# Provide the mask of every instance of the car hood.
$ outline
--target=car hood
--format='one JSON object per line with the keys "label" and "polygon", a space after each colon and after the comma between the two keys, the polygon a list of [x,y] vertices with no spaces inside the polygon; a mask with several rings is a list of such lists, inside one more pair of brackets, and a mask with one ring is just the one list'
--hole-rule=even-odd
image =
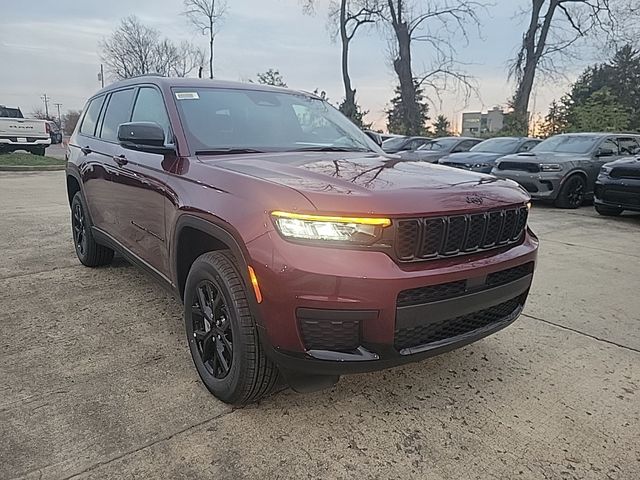
{"label": "car hood", "polygon": [[619,167],[623,166],[629,168],[636,169],[640,170],[640,156],[637,157],[625,158],[610,162],[604,165],[607,167]]}
{"label": "car hood", "polygon": [[500,158],[501,161],[536,163],[559,163],[585,159],[590,158],[588,154],[567,153],[551,152],[524,152],[505,156]]}
{"label": "car hood", "polygon": [[452,169],[447,167],[374,154],[327,152],[307,153],[281,153],[200,158],[205,164],[222,169],[294,189],[304,196],[320,211],[331,213],[406,215],[426,214],[437,212],[469,212],[507,205],[522,204],[528,201],[528,194],[514,182],[486,175]]}
{"label": "car hood", "polygon": [[442,158],[441,162],[460,164],[489,163],[490,163],[503,156],[505,154],[484,152],[469,152],[454,153]]}

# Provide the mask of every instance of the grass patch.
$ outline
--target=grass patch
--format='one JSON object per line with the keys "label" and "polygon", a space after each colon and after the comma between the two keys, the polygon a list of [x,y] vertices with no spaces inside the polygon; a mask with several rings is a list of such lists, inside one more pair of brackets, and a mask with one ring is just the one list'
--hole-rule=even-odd
{"label": "grass patch", "polygon": [[40,166],[61,165],[65,165],[65,160],[46,156],[38,156],[30,153],[16,152],[10,152],[12,153],[0,154],[0,166]]}

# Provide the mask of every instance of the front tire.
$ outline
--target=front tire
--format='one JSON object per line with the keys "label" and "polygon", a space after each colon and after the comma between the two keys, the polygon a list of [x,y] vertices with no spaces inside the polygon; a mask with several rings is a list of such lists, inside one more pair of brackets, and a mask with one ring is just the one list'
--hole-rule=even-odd
{"label": "front tire", "polygon": [[266,357],[259,339],[256,325],[247,298],[247,293],[233,256],[226,251],[204,253],[194,261],[187,278],[184,297],[184,315],[186,335],[194,364],[203,383],[212,394],[225,403],[236,405],[244,405],[258,400],[271,392],[278,377],[278,370],[274,363]]}
{"label": "front tire", "polygon": [[595,209],[600,215],[607,216],[616,216],[620,215],[623,211],[623,208],[607,206],[605,205],[595,205]]}
{"label": "front tire", "polygon": [[562,186],[555,202],[555,206],[564,209],[576,209],[581,206],[585,198],[586,182],[582,175],[574,174],[565,181]]}
{"label": "front tire", "polygon": [[39,156],[44,156],[45,154],[45,148],[43,147],[36,147],[38,148],[33,148],[31,151],[32,154]]}
{"label": "front tire", "polygon": [[107,265],[111,263],[114,256],[114,250],[99,244],[94,239],[91,227],[91,222],[87,212],[86,204],[81,192],[77,192],[74,196],[72,201],[71,208],[72,213],[71,217],[73,238],[75,250],[78,258],[83,265],[90,267],[95,267]]}

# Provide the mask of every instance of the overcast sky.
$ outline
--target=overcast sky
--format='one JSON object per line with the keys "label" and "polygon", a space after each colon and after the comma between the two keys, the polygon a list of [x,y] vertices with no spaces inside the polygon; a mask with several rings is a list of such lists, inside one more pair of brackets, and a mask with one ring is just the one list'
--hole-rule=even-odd
{"label": "overcast sky", "polygon": [[[13,2],[2,5],[0,20],[0,104],[21,107],[25,113],[42,106],[41,95],[46,92],[54,103],[62,103],[62,110],[82,108],[85,99],[99,88],[97,76],[100,64],[98,43],[117,26],[121,17],[134,14],[145,24],[158,29],[167,37],[178,40],[185,38],[205,46],[206,40],[192,30],[182,14],[182,0],[111,0],[107,2],[68,0],[50,2]],[[326,9],[322,8],[313,16],[303,15],[298,0],[228,0],[228,13],[217,38],[215,68],[218,79],[246,80],[270,68],[279,69],[290,87],[304,90],[325,89],[331,101],[338,102],[342,96],[339,43],[332,43],[326,19]],[[524,19],[517,15],[520,5],[531,3],[525,0],[494,0],[495,5],[480,13],[483,25],[479,36],[472,28],[468,44],[460,37],[455,42],[460,61],[468,64],[465,69],[477,78],[482,98],[471,98],[466,106],[464,99],[453,93],[443,98],[443,106],[432,106],[430,114],[445,113],[459,127],[461,111],[484,110],[495,105],[504,105],[513,88],[507,81],[507,60],[513,56],[522,34]],[[384,109],[392,95],[395,82],[384,32],[372,29],[355,38],[351,59],[351,74],[361,105],[370,112],[367,119],[384,128]],[[567,81],[543,82],[538,86],[532,107],[536,111],[545,112],[550,101],[565,92]],[[430,53],[426,45],[414,44],[414,69],[417,74],[429,61]],[[576,64],[569,69],[568,76],[571,80],[584,65]]]}

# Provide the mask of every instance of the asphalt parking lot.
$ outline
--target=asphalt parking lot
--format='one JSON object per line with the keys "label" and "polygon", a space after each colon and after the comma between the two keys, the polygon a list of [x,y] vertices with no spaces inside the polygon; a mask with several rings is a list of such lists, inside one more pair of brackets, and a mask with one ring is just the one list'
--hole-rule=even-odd
{"label": "asphalt parking lot", "polygon": [[71,240],[63,172],[0,175],[0,478],[41,479],[208,478],[227,479],[325,478],[506,479],[640,479],[640,214],[610,219],[597,216],[591,207],[569,212],[535,205],[530,223],[541,239],[540,256],[533,289],[525,313],[514,325],[475,344],[426,361],[383,372],[346,377],[333,389],[304,396],[285,389],[256,405],[234,410],[213,398],[199,382],[184,339],[180,305],[165,290],[121,259],[110,267],[93,270],[82,267],[75,258]]}

